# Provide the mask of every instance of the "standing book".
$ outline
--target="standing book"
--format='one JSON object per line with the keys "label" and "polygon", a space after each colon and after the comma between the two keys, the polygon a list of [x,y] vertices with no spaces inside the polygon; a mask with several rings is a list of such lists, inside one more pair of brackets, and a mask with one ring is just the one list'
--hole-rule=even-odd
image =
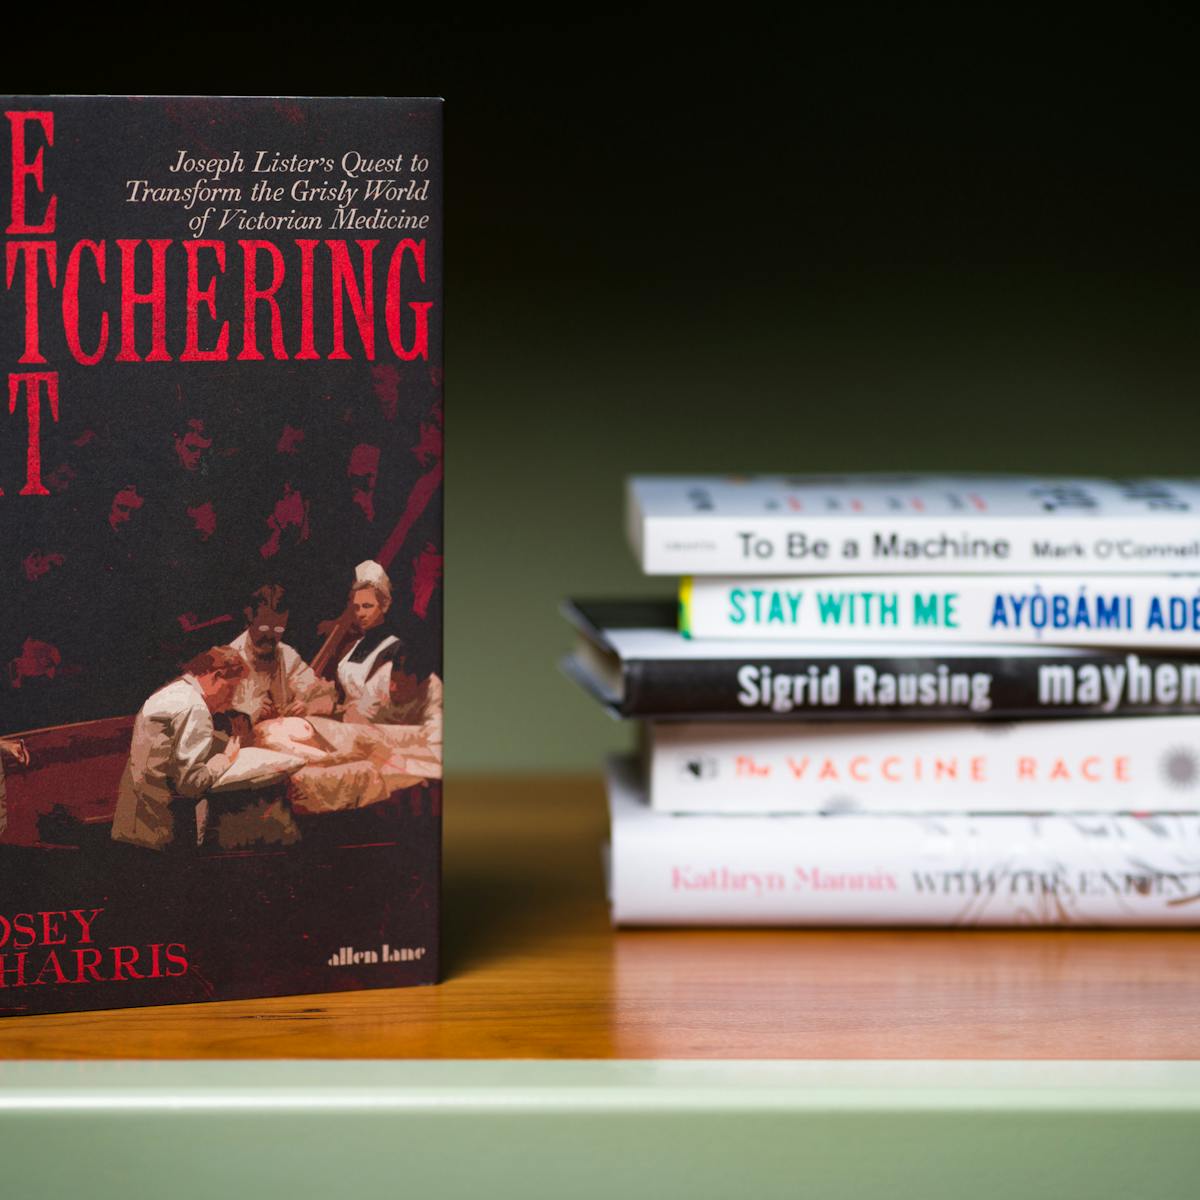
{"label": "standing book", "polygon": [[7,377],[7,431],[0,443],[0,540],[6,572],[0,691],[0,1013],[30,1013],[434,983],[438,973],[442,743],[442,103],[428,99],[41,98],[9,98],[0,127],[6,274],[0,344]]}

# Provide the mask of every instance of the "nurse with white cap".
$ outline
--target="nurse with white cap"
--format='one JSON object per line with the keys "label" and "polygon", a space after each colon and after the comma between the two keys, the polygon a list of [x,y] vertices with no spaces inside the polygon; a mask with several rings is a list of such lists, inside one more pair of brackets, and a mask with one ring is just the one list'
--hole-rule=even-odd
{"label": "nurse with white cap", "polygon": [[344,699],[343,719],[348,722],[373,723],[380,720],[388,705],[392,661],[401,648],[400,641],[387,626],[386,617],[392,598],[391,582],[382,566],[372,559],[357,565],[350,596],[358,638],[338,664],[337,680]]}

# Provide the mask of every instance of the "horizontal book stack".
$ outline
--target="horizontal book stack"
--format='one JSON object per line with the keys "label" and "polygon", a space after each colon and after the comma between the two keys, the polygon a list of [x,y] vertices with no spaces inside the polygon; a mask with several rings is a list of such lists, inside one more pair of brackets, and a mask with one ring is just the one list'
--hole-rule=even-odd
{"label": "horizontal book stack", "polygon": [[871,477],[632,479],[628,491],[628,532],[646,573],[682,575],[678,602],[569,602],[565,610],[580,636],[565,669],[617,715],[644,721],[643,755],[609,763],[613,920],[623,924],[1183,925],[1200,923],[1200,573],[1200,481]]}

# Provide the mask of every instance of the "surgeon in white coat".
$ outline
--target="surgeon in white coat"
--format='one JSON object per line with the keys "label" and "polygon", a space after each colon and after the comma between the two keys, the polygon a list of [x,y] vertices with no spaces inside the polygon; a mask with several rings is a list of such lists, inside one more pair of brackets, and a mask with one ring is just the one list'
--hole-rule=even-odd
{"label": "surgeon in white coat", "polygon": [[232,704],[234,710],[243,713],[254,723],[276,717],[329,714],[334,706],[333,684],[318,677],[295,649],[281,641],[287,629],[289,614],[285,606],[283,587],[271,583],[254,592],[246,609],[247,628],[229,644],[246,660],[248,674],[240,683]]}
{"label": "surgeon in white coat", "polygon": [[248,670],[243,657],[229,646],[211,648],[188,663],[182,675],[151,695],[135,718],[130,754],[120,785],[111,838],[155,850],[193,846],[203,841],[207,808],[205,794],[233,764],[240,750],[240,740],[233,736],[221,751],[216,742],[212,713],[226,711]]}

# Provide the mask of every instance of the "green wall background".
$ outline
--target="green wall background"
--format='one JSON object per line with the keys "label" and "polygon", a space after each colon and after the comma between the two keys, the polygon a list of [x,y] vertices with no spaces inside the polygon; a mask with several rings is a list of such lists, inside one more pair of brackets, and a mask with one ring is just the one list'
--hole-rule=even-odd
{"label": "green wall background", "polygon": [[642,578],[622,535],[622,480],[627,473],[945,469],[1047,472],[1196,474],[1200,433],[1193,297],[1141,280],[1088,295],[1089,282],[1030,271],[912,272],[901,278],[865,278],[837,303],[810,305],[808,295],[761,294],[752,315],[722,303],[722,288],[643,305],[629,325],[635,345],[614,355],[607,328],[589,322],[576,306],[537,315],[539,339],[522,343],[517,332],[535,317],[518,299],[497,317],[462,298],[453,307],[455,332],[449,355],[447,668],[450,766],[458,770],[590,770],[605,752],[630,743],[630,731],[610,719],[554,666],[573,638],[555,608],[562,597],[670,593],[671,580]]}
{"label": "green wall background", "polygon": [[448,94],[448,445],[447,596],[448,760],[451,770],[595,770],[603,753],[632,739],[555,669],[573,637],[555,609],[562,597],[664,592],[670,582],[641,579],[623,540],[622,480],[629,473],[946,469],[1073,473],[1196,474],[1200,429],[1197,298],[1200,192],[1184,31],[1163,15],[1107,26],[1041,15],[1036,32],[986,10],[950,21],[876,10],[818,21],[765,18],[713,29],[646,16],[448,35],[439,86]]}

